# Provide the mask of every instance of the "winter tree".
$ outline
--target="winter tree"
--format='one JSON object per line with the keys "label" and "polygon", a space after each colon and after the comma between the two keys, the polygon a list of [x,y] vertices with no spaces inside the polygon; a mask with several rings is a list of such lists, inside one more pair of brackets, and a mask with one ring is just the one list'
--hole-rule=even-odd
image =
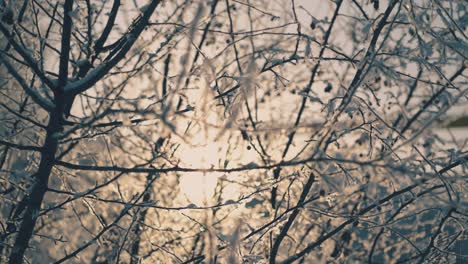
{"label": "winter tree", "polygon": [[0,262],[12,263],[398,263],[453,263],[467,259],[468,198],[466,129],[447,126],[453,120],[467,111],[467,2],[460,0],[159,0],[0,0]]}

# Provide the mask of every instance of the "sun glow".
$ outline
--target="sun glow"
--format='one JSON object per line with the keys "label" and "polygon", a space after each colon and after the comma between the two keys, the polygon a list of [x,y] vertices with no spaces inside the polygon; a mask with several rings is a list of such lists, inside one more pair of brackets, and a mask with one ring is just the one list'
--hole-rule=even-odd
{"label": "sun glow", "polygon": [[[189,172],[181,175],[180,180],[180,188],[184,195],[193,203],[199,205],[206,204],[211,199],[214,194],[218,179],[221,175],[221,173],[213,172]],[[191,147],[183,151],[181,157],[182,162],[193,168],[203,168],[205,169],[215,167],[218,162],[219,151],[217,144],[211,143],[213,144],[207,144],[203,146]]]}
{"label": "sun glow", "polygon": [[241,182],[245,180],[245,176],[243,173],[235,172],[230,173],[209,171],[211,169],[233,168],[245,166],[247,164],[251,164],[256,160],[256,152],[250,148],[250,150],[241,142],[237,148],[229,148],[229,138],[235,141],[233,138],[240,135],[225,135],[226,137],[218,141],[210,141],[204,145],[191,146],[183,145],[179,154],[180,164],[188,168],[208,170],[209,172],[186,172],[181,174],[179,180],[179,185],[182,196],[186,198],[192,203],[199,205],[209,205],[213,203],[213,197],[219,182],[221,191],[220,196],[221,201],[236,200],[241,196],[241,188],[236,182]]}
{"label": "sun glow", "polygon": [[[243,112],[239,112],[237,118],[229,119],[226,120],[225,116],[217,110],[217,104],[209,90],[199,91],[195,89],[189,98],[193,98],[191,105],[195,105],[194,111],[187,114],[188,119],[186,124],[184,124],[187,129],[184,133],[184,139],[180,144],[177,154],[181,165],[190,168],[203,169],[205,172],[193,172],[183,173],[180,175],[179,184],[181,195],[196,205],[207,205],[212,204],[213,196],[221,177],[230,180],[234,178],[238,179],[240,174],[205,171],[215,168],[226,168],[240,166],[251,162],[257,159],[255,151],[248,151],[253,148],[247,148],[245,142],[238,129],[233,127],[237,127],[236,120],[241,118]],[[240,194],[238,185],[234,183],[229,183],[223,180],[221,198],[223,200],[234,200],[239,198]]]}
{"label": "sun glow", "polygon": [[217,184],[218,176],[211,173],[201,173],[198,172],[194,173],[187,173],[181,176],[180,181],[180,186],[181,190],[185,196],[187,198],[193,203],[197,205],[204,205],[208,203],[214,195],[216,186]]}

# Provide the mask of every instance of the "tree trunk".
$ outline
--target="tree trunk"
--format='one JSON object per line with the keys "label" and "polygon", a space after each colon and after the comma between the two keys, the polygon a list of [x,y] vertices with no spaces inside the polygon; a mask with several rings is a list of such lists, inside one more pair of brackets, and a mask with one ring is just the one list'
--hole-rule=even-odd
{"label": "tree trunk", "polygon": [[56,134],[62,130],[62,126],[60,120],[60,114],[54,113],[51,115],[47,129],[47,133],[41,154],[41,159],[38,171],[34,174],[35,181],[30,191],[28,204],[22,219],[21,225],[12,250],[9,261],[10,264],[14,264],[23,263],[24,255],[33,233],[42,202],[48,187],[49,178],[52,170],[56,152],[58,148],[58,140]]}
{"label": "tree trunk", "polygon": [[[138,254],[139,256],[140,250],[140,246],[141,236],[143,232],[142,227],[146,219],[146,217],[148,209],[146,208],[142,208],[140,212],[139,218],[136,224],[134,235],[135,235],[135,239],[131,248],[131,259],[130,263],[135,264],[139,263]],[[151,190],[149,187],[148,189],[144,195],[143,199],[143,203],[146,203],[150,201],[151,197]],[[155,176],[153,173],[148,173],[146,181],[146,185],[147,187],[151,185]]]}

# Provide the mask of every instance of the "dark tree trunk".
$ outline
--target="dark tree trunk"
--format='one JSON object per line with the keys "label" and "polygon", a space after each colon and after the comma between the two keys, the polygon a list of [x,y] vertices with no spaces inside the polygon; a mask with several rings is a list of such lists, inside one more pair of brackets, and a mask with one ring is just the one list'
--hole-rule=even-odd
{"label": "dark tree trunk", "polygon": [[33,233],[34,229],[40,210],[42,202],[48,187],[48,182],[53,166],[56,152],[58,148],[58,143],[57,134],[63,129],[60,121],[61,117],[59,114],[52,114],[49,121],[46,138],[43,146],[39,168],[35,175],[35,181],[31,189],[29,196],[29,200],[24,214],[22,220],[21,225],[12,250],[9,261],[10,264],[14,264],[23,263],[24,254],[27,248]]}
{"label": "dark tree trunk", "polygon": [[[138,256],[140,252],[140,247],[141,235],[143,232],[142,226],[146,220],[147,208],[142,208],[139,215],[139,218],[136,224],[134,235],[135,235],[135,239],[131,247],[131,264],[135,264],[139,263]],[[151,186],[152,183],[155,176],[152,172],[147,175],[146,183],[146,187]],[[146,192],[143,197],[143,203],[146,203],[150,201],[151,197],[151,189],[149,188]]]}

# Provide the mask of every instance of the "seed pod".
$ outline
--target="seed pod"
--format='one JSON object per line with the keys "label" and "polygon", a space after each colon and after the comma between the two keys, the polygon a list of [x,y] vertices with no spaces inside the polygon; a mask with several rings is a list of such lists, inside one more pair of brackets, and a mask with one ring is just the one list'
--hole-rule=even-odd
{"label": "seed pod", "polygon": [[314,20],[313,19],[310,25],[311,29],[315,29],[316,27],[316,21]]}
{"label": "seed pod", "polygon": [[155,144],[154,148],[155,152],[159,152],[165,141],[165,138],[164,137],[160,137],[155,143]]}
{"label": "seed pod", "polygon": [[373,6],[375,10],[378,10],[379,8],[379,0],[373,0]]}
{"label": "seed pod", "polygon": [[332,84],[331,83],[327,83],[326,88],[325,86],[324,92],[329,93],[333,88]]}
{"label": "seed pod", "polygon": [[249,139],[247,132],[245,130],[241,130],[241,134],[243,139],[244,140],[248,141]]}

